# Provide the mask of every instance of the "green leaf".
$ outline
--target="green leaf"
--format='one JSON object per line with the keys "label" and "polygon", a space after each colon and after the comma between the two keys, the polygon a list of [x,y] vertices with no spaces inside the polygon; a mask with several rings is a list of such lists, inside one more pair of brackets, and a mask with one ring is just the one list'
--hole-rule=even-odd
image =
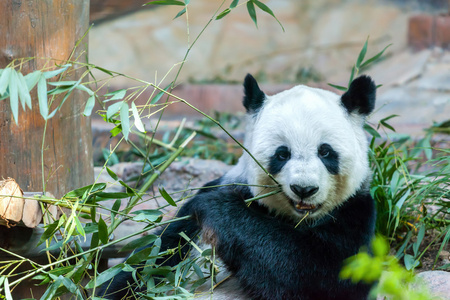
{"label": "green leaf", "polygon": [[110,71],[106,69],[102,68],[98,66],[95,66],[94,68],[99,70],[111,76],[113,76],[113,73]]}
{"label": "green leaf", "polygon": [[121,201],[120,200],[116,200],[113,205],[111,209],[111,220],[115,219],[115,217],[119,211],[121,205]]}
{"label": "green leaf", "polygon": [[122,106],[122,102],[124,101],[120,101],[120,102],[115,103],[111,105],[107,108],[107,119],[111,119],[111,117],[117,113],[121,108]]}
{"label": "green leaf", "polygon": [[148,247],[150,248],[145,248],[130,256],[126,261],[127,264],[136,264],[141,262],[147,259],[149,256],[152,250],[152,248]]}
{"label": "green leaf", "polygon": [[349,80],[348,87],[350,87],[350,86],[353,81],[355,73],[355,68],[356,70],[355,66],[353,66],[351,72],[351,74]]}
{"label": "green leaf", "polygon": [[[151,104],[154,104],[159,101],[164,94],[166,94],[162,91],[161,91],[152,99]],[[172,85],[172,83],[171,83],[165,87],[164,90],[166,93],[168,90]]]}
{"label": "green leaf", "polygon": [[259,8],[273,17],[278,22],[281,27],[283,31],[285,31],[284,28],[281,23],[274,14],[272,10],[267,6],[263,3],[257,0],[252,0]]}
{"label": "green leaf", "polygon": [[94,107],[95,103],[95,96],[93,95],[89,97],[85,107],[85,109],[83,113],[86,116],[90,116]]}
{"label": "green leaf", "polygon": [[162,0],[158,1],[152,1],[145,4],[143,5],[172,5],[185,6],[185,3],[181,2],[182,1],[170,0]]}
{"label": "green leaf", "polygon": [[413,252],[415,257],[417,257],[419,253],[419,248],[421,244],[425,234],[425,226],[422,224],[420,227],[419,231],[417,235],[417,238],[413,245]]}
{"label": "green leaf", "polygon": [[405,254],[404,259],[404,263],[407,270],[411,270],[417,266],[419,265],[419,261],[415,260],[413,256],[409,254]]}
{"label": "green leaf", "polygon": [[132,102],[132,109],[134,120],[135,127],[141,132],[145,133],[146,132],[143,124],[139,115],[139,113],[136,106],[134,102]]}
{"label": "green leaf", "polygon": [[112,96],[111,98],[103,101],[103,102],[107,102],[115,100],[120,100],[124,98],[126,94],[127,90],[125,89],[122,89],[115,91],[104,95],[104,97],[107,97]]}
{"label": "green leaf", "polygon": [[48,82],[49,85],[56,86],[64,86],[71,87],[79,82],[77,81],[57,81],[55,82]]}
{"label": "green leaf", "polygon": [[87,92],[90,96],[94,95],[94,92],[88,88],[84,85],[77,85],[76,88],[83,91]]}
{"label": "green leaf", "polygon": [[339,90],[343,91],[347,91],[348,89],[348,87],[344,87],[342,86],[336,85],[329,83],[328,84],[328,85]]}
{"label": "green leaf", "polygon": [[371,63],[374,62],[380,58],[383,54],[392,44],[389,44],[380,52],[374,56],[363,63],[360,67],[360,69],[364,68],[365,67]]}
{"label": "green leaf", "polygon": [[53,300],[56,293],[58,288],[61,286],[63,277],[58,277],[51,285],[47,287],[46,291],[42,297],[41,296],[40,300]]}
{"label": "green leaf", "polygon": [[177,206],[175,202],[172,198],[163,187],[160,187],[159,190],[161,194],[162,197],[171,205],[176,207]]}
{"label": "green leaf", "polygon": [[247,8],[249,15],[255,24],[255,25],[258,29],[257,22],[257,18],[255,9],[254,4],[252,0],[251,0],[247,2]]}
{"label": "green leaf", "polygon": [[62,67],[62,68],[51,71],[48,71],[43,73],[43,77],[46,79],[48,79],[55,76],[60,74],[67,70],[71,65],[72,64],[67,64],[63,66]]}
{"label": "green leaf", "polygon": [[129,133],[130,129],[129,114],[129,107],[127,102],[123,101],[122,103],[122,107],[120,109],[120,118],[121,122],[122,132],[124,136],[125,140],[128,140]]}
{"label": "green leaf", "polygon": [[4,69],[0,77],[0,95],[2,95],[5,93],[9,83],[11,74],[13,70],[12,68],[8,68]]}
{"label": "green leaf", "polygon": [[11,292],[9,286],[8,278],[7,277],[3,277],[4,279],[4,284],[3,282],[4,289],[4,293],[6,300],[13,300]]}
{"label": "green leaf", "polygon": [[217,14],[216,20],[220,20],[221,19],[231,12],[232,11],[228,8],[227,8],[218,15]]}
{"label": "green leaf", "polygon": [[364,124],[363,129],[364,127],[364,130],[372,136],[376,138],[381,138],[381,135],[373,128],[369,125],[368,124]]}
{"label": "green leaf", "polygon": [[108,228],[104,220],[100,217],[98,223],[98,232],[100,241],[105,245],[108,243],[109,239]]}
{"label": "green leaf", "polygon": [[234,8],[238,5],[239,1],[240,0],[233,0],[231,4],[230,5],[230,9],[233,9]]}
{"label": "green leaf", "polygon": [[137,212],[134,212],[132,213],[137,215],[131,219],[133,220],[136,221],[141,221],[154,222],[161,218],[162,212],[158,210],[141,210]]}
{"label": "green leaf", "polygon": [[89,185],[79,188],[69,192],[62,197],[67,198],[79,198],[83,196],[86,192],[86,191],[90,191],[91,194],[96,192],[104,190],[106,187],[106,183],[96,183],[98,184]]}
{"label": "green leaf", "polygon": [[117,181],[118,180],[120,179],[118,177],[110,168],[106,167],[107,172],[113,179]]}
{"label": "green leaf", "polygon": [[173,18],[176,19],[181,16],[185,14],[186,10],[186,8],[184,8],[179,12],[178,12],[176,16]]}
{"label": "green leaf", "polygon": [[[110,199],[121,199],[130,197],[130,195],[129,193],[117,192],[100,192],[95,194],[96,196],[96,201],[102,201]],[[102,199],[99,199],[100,198]]]}
{"label": "green leaf", "polygon": [[128,252],[136,249],[137,248],[143,247],[149,245],[149,244],[154,242],[157,238],[157,236],[152,234],[150,234],[145,236],[144,236],[134,240],[130,242],[124,246],[118,251],[121,252]]}
{"label": "green leaf", "polygon": [[359,69],[360,69],[361,64],[363,61],[367,51],[367,48],[369,37],[368,37],[363,47],[360,52],[356,62],[356,68]]}
{"label": "green leaf", "polygon": [[44,119],[47,119],[49,110],[48,108],[47,97],[47,85],[46,80],[44,76],[41,76],[38,82],[37,86],[38,104],[39,102],[40,113]]}
{"label": "green leaf", "polygon": [[80,234],[85,238],[86,238],[86,234],[82,225],[81,222],[80,222],[78,217],[75,217],[76,228],[78,233]]}
{"label": "green leaf", "polygon": [[89,289],[100,286],[101,285],[109,280],[121,272],[124,267],[124,262],[113,267],[108,269],[95,278],[92,279],[86,286],[87,289]]}
{"label": "green leaf", "polygon": [[27,85],[28,90],[31,91],[37,83],[42,74],[42,72],[38,70],[28,74],[24,77]]}
{"label": "green leaf", "polygon": [[16,124],[18,124],[19,107],[18,88],[18,78],[17,73],[14,69],[11,73],[9,83],[10,103],[11,110]]}
{"label": "green leaf", "polygon": [[[19,96],[22,101],[22,104],[24,107],[26,103],[26,105],[30,109],[32,108],[31,97],[29,93],[29,90],[26,81],[24,77],[21,73],[17,72],[19,80],[18,82],[19,84]],[[25,107],[23,108],[25,111]]]}

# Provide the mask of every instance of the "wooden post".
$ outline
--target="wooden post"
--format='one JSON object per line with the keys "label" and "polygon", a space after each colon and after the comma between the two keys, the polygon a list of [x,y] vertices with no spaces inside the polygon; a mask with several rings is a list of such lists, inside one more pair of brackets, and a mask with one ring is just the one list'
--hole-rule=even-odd
{"label": "wooden post", "polygon": [[[15,124],[9,105],[9,100],[0,101],[0,179],[9,177],[14,178],[24,191],[40,191],[47,190],[59,198],[69,190],[93,183],[92,138],[90,118],[82,116],[87,97],[87,93],[75,90],[56,115],[48,121],[45,137],[43,158],[44,162],[44,181],[42,178],[41,151],[45,122],[40,114],[36,94],[32,94],[33,108],[24,112],[20,109],[18,125]],[[84,35],[88,28],[89,18],[89,0],[1,0],[0,5],[0,68],[4,68],[14,59],[26,57],[38,57],[24,64],[21,70],[24,75],[46,65],[51,67],[57,60],[68,60],[76,43]],[[82,51],[87,51],[87,36],[71,58],[83,61],[87,53],[82,54]],[[78,80],[86,69],[80,68],[63,80]],[[50,63],[43,58],[55,58]]]}

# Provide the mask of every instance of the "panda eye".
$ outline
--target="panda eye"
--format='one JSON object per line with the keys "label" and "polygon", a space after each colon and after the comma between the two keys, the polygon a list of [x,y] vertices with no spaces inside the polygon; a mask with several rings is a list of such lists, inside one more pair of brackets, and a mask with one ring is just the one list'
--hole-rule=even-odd
{"label": "panda eye", "polygon": [[318,151],[319,155],[323,158],[327,158],[332,150],[331,146],[327,144],[323,144],[319,147]]}
{"label": "panda eye", "polygon": [[289,159],[290,157],[290,153],[289,149],[285,146],[281,146],[276,150],[275,155],[276,156],[278,160],[284,161]]}

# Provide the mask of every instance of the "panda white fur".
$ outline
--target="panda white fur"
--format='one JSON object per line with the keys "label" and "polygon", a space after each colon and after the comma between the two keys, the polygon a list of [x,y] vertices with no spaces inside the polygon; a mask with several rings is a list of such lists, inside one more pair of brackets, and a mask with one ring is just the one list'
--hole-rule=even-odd
{"label": "panda white fur", "polygon": [[[181,207],[178,216],[191,215],[191,219],[170,224],[162,233],[163,250],[174,248],[185,241],[177,234],[182,231],[194,239],[200,235],[216,248],[216,252],[250,298],[255,299],[366,299],[371,286],[339,280],[339,272],[345,259],[357,253],[360,248],[369,244],[374,232],[375,210],[368,186],[370,175],[367,153],[368,145],[363,129],[365,117],[374,109],[376,86],[368,76],[362,76],[354,80],[345,94],[341,96],[328,91],[303,86],[299,86],[272,96],[264,95],[252,75],[247,75],[244,84],[244,105],[247,111],[247,123],[245,145],[254,158],[245,152],[236,166],[221,178],[207,184],[210,188],[203,190]],[[122,299],[126,294],[127,283],[133,283],[131,273],[122,272],[113,281],[108,290],[103,289],[100,294],[109,299]],[[175,266],[189,250],[187,245],[165,263]],[[246,204],[244,200],[270,192],[281,187],[280,193]],[[237,182],[242,185],[218,186]]]}

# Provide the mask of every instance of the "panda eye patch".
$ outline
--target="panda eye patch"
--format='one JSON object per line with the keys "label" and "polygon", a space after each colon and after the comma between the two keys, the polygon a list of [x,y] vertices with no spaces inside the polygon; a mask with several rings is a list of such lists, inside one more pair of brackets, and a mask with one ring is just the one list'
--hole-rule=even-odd
{"label": "panda eye patch", "polygon": [[290,153],[289,149],[285,146],[281,146],[279,147],[278,147],[275,153],[276,157],[280,160],[282,161],[287,160],[290,158]]}
{"label": "panda eye patch", "polygon": [[339,156],[337,152],[328,144],[325,143],[320,145],[318,151],[318,155],[322,162],[330,173],[336,176],[339,172]]}
{"label": "panda eye patch", "polygon": [[268,171],[273,175],[274,175],[280,172],[283,167],[291,157],[291,154],[289,150],[286,146],[281,146],[276,149],[274,154],[270,157],[270,163],[269,161]]}
{"label": "panda eye patch", "polygon": [[330,150],[332,150],[331,146],[328,144],[322,144],[319,148],[318,152],[319,154],[322,158],[327,158],[330,154]]}

